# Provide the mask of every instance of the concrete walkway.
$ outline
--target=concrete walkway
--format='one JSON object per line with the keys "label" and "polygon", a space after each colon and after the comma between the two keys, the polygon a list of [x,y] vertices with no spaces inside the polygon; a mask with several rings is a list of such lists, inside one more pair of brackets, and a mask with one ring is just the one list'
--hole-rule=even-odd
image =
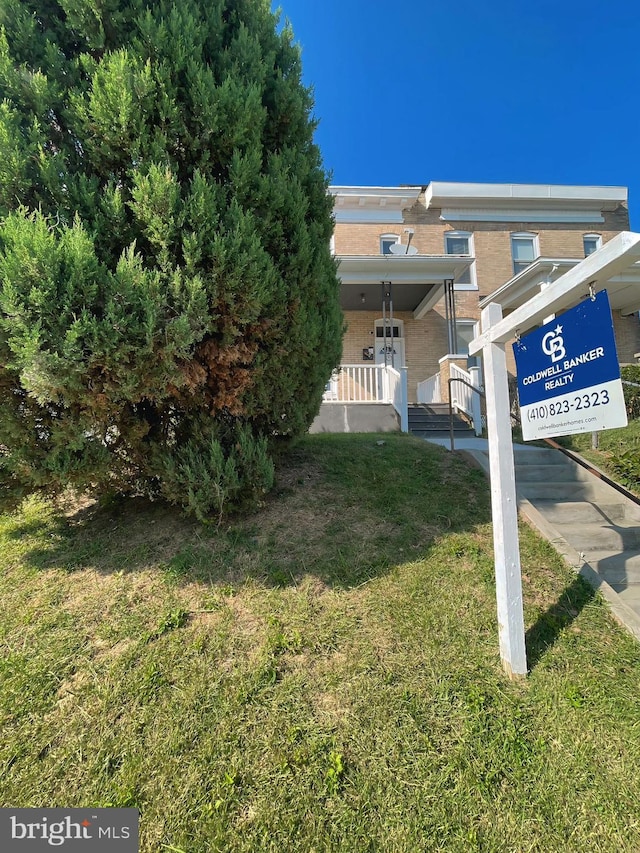
{"label": "concrete walkway", "polygon": [[[579,464],[558,450],[514,444],[518,506],[520,513],[551,543],[564,559],[607,599],[616,618],[640,640],[640,506]],[[455,450],[464,450],[489,475],[488,445],[486,440],[469,438],[455,442]],[[449,439],[437,439],[436,443],[449,447]]]}

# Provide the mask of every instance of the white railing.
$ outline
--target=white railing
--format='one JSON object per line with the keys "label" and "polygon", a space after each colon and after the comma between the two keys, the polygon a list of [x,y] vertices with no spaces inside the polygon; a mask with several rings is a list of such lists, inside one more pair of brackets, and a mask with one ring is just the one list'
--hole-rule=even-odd
{"label": "white railing", "polygon": [[407,368],[396,369],[381,364],[379,365],[342,365],[332,375],[323,396],[323,401],[331,403],[379,403],[392,404],[399,416],[401,431],[408,432]]}
{"label": "white railing", "polygon": [[480,394],[473,390],[474,387],[480,391],[479,368],[475,367],[468,372],[451,362],[450,367],[450,378],[464,380],[457,382],[450,382],[451,404],[471,418],[476,434],[480,435],[482,431]]}
{"label": "white railing", "polygon": [[332,375],[323,396],[324,402],[351,403],[389,403],[388,382],[384,365],[342,365]]}
{"label": "white railing", "polygon": [[[451,402],[454,407],[468,415],[471,415],[472,398],[474,393],[469,387],[461,382],[451,382]],[[451,379],[460,378],[471,385],[471,374],[466,371],[455,364],[451,362],[450,367],[450,375]]]}
{"label": "white railing", "polygon": [[437,373],[429,378],[417,384],[417,403],[422,404],[438,403],[442,402],[440,373]]}

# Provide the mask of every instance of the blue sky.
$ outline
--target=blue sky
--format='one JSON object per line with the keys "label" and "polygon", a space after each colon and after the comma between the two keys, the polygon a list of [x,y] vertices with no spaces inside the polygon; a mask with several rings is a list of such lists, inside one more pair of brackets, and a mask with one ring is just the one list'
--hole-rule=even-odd
{"label": "blue sky", "polygon": [[302,50],[304,81],[315,90],[315,116],[321,121],[315,136],[334,184],[357,185],[425,184],[432,180],[455,181],[615,185],[629,186],[631,227],[640,231],[640,7],[636,0],[534,0],[528,3],[511,0],[459,0],[455,1],[407,0],[393,4],[382,0],[279,0],[283,18],[289,19]]}

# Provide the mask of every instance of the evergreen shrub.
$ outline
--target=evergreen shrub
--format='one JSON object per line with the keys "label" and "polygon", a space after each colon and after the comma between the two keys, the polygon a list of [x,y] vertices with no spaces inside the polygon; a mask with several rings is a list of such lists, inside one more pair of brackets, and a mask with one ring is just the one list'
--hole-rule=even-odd
{"label": "evergreen shrub", "polygon": [[319,408],[324,386],[340,357],[342,326],[335,262],[331,256],[332,206],[320,153],[313,140],[312,96],[301,80],[300,54],[288,26],[280,28],[267,0],[0,0],[0,473],[5,498],[40,490],[55,494],[70,485],[102,491],[162,496],[203,518],[255,500],[272,485],[275,449],[305,432]]}

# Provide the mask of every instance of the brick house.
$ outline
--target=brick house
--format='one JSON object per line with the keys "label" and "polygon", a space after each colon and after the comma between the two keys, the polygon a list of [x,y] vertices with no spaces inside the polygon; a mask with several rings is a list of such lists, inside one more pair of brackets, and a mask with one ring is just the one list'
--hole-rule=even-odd
{"label": "brick house", "polygon": [[[328,387],[325,400],[346,403],[402,400],[406,403],[446,401],[449,374],[475,366],[466,349],[483,305],[497,300],[506,314],[621,231],[630,230],[626,187],[568,186],[431,182],[428,186],[375,187],[333,186],[329,191],[335,196],[333,251],[340,264],[341,298],[347,329],[343,345],[342,368]],[[614,322],[620,362],[632,362],[640,347],[640,327],[637,314],[624,317],[614,309]],[[629,271],[630,283],[640,282],[640,273]],[[396,406],[403,429],[401,406]]]}

